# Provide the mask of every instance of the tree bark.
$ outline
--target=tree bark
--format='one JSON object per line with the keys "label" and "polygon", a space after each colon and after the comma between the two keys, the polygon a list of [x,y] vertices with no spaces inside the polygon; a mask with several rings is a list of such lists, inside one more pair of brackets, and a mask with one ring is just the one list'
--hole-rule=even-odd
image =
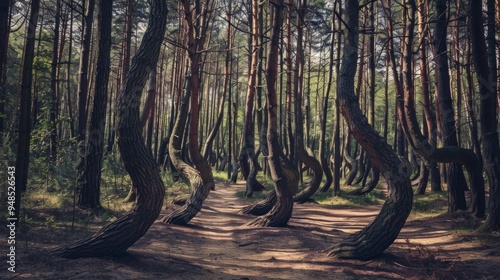
{"label": "tree bark", "polygon": [[303,190],[294,197],[294,201],[300,203],[306,202],[318,189],[322,179],[323,171],[320,162],[316,159],[312,153],[308,153],[305,146],[306,144],[304,138],[307,138],[308,132],[304,133],[303,99],[304,91],[304,55],[303,37],[304,21],[306,16],[307,4],[307,0],[301,0],[298,8],[297,25],[297,34],[296,67],[294,79],[295,107],[295,128],[296,150],[298,158],[298,163],[299,177],[302,178],[300,170],[302,163],[313,171],[314,175]]}
{"label": "tree bark", "polygon": [[32,89],[34,53],[36,28],[37,24],[40,5],[40,0],[32,0],[30,10],[30,15],[27,27],[26,37],[23,61],[20,95],[20,102],[19,131],[17,152],[15,170],[15,184],[16,188],[15,195],[14,216],[18,222],[20,218],[21,198],[22,192],[26,191],[27,187],[27,183],[29,162],[29,154],[31,134],[31,120],[30,116],[31,110],[31,101]]}
{"label": "tree bark", "polygon": [[[340,101],[337,95],[335,102],[335,119],[334,130],[333,143],[334,157],[333,176],[334,174],[333,183],[333,196],[340,196],[340,186],[341,168],[342,162],[341,149],[340,134],[341,126]],[[342,33],[337,31],[337,50],[336,57],[339,62],[341,58],[341,49]],[[338,23],[339,29],[341,25],[341,10],[342,4],[341,0],[338,0],[339,14],[336,18]],[[339,82],[340,67],[340,63],[336,63],[335,65],[336,81]],[[322,191],[326,191],[324,187]]]}
{"label": "tree bark", "polygon": [[326,144],[326,134],[327,120],[329,105],[329,100],[331,88],[333,81],[334,59],[334,49],[336,27],[335,26],[335,13],[332,13],[331,31],[329,59],[328,78],[324,95],[323,100],[322,110],[321,117],[321,124],[319,146],[319,156],[321,164],[322,169],[325,175],[325,182],[321,190],[323,192],[327,191],[330,187],[333,181],[333,175],[329,165],[328,157],[329,153],[328,148]]}
{"label": "tree bark", "polygon": [[[479,218],[483,217],[485,212],[484,191],[484,180],[482,176],[482,171],[477,156],[470,150],[465,149],[452,145],[448,145],[442,148],[436,148],[434,143],[429,143],[428,139],[421,134],[415,112],[413,76],[412,69],[412,53],[414,17],[416,9],[416,5],[414,0],[409,0],[411,12],[409,14],[410,22],[406,37],[406,43],[405,59],[403,64],[404,82],[404,108],[400,108],[404,113],[404,117],[399,118],[401,122],[406,123],[407,131],[405,131],[412,147],[423,157],[427,160],[441,162],[462,164],[467,168],[472,188],[472,198],[471,211]],[[449,120],[454,122],[453,117]]]}
{"label": "tree bark", "polygon": [[96,84],[90,124],[85,147],[85,153],[83,159],[84,171],[80,173],[77,181],[79,190],[78,207],[94,209],[101,207],[100,198],[101,171],[103,159],[104,141],[104,137],[108,91],[109,71],[111,62],[110,57],[111,49],[112,5],[112,1],[104,1],[100,3],[98,18],[99,38],[98,42],[99,48],[98,53],[96,73]]}
{"label": "tree bark", "polygon": [[58,143],[57,132],[58,104],[59,104],[58,99],[59,95],[58,90],[58,64],[60,54],[59,51],[59,41],[61,9],[61,1],[57,0],[55,4],[56,8],[54,21],[54,30],[53,43],[52,54],[51,71],[50,94],[49,124],[50,128],[50,159],[54,164],[57,159],[57,147]]}
{"label": "tree bark", "polygon": [[278,137],[277,97],[276,84],[277,80],[278,52],[280,33],[283,20],[282,12],[284,4],[284,0],[278,0],[274,4],[274,19],[271,31],[270,49],[268,57],[266,86],[267,84],[267,102],[268,126],[267,131],[268,153],[268,161],[272,179],[274,183],[277,199],[276,203],[268,213],[250,222],[249,225],[258,226],[276,226],[274,227],[286,226],[292,214],[293,206],[293,194],[296,188],[292,183],[299,183],[289,181],[289,177],[286,173],[290,170],[286,166],[282,166],[281,159],[283,156]]}
{"label": "tree bark", "polygon": [[[455,129],[455,122],[453,106],[451,97],[447,47],[447,25],[448,21],[447,14],[447,0],[437,0],[435,3],[437,15],[434,38],[436,71],[437,91],[437,95],[441,124],[443,143],[444,146],[452,146],[457,147],[457,137]],[[447,169],[447,179],[449,199],[449,206],[448,210],[451,212],[458,210],[467,210],[464,191],[466,187],[462,170],[460,165],[456,163],[450,163]]]}
{"label": "tree bark", "polygon": [[251,51],[251,55],[250,70],[248,80],[247,91],[244,116],[242,145],[239,157],[239,164],[243,174],[246,179],[246,190],[245,194],[247,197],[251,197],[254,191],[261,191],[265,187],[256,180],[257,168],[257,158],[255,154],[255,146],[254,127],[253,116],[257,74],[258,60],[258,51],[259,47],[258,34],[259,29],[258,22],[258,0],[252,0],[252,15],[251,40],[253,44]]}
{"label": "tree bark", "polygon": [[[427,127],[427,139],[432,143],[437,143],[437,132],[435,113],[431,110],[430,91],[430,82],[428,70],[427,49],[428,30],[425,25],[427,21],[426,3],[425,0],[418,0],[418,30],[421,43],[419,48],[421,80],[422,96],[422,105],[424,113],[426,125],[423,127]],[[431,177],[431,191],[442,191],[438,163],[435,161],[428,162],[428,167]]]}
{"label": "tree bark", "polygon": [[[159,167],[152,157],[151,151],[144,143],[139,122],[139,104],[141,94],[152,67],[156,66],[164,35],[166,29],[167,7],[166,1],[160,0],[153,0],[151,4],[149,22],[139,49],[133,59],[130,71],[127,76],[119,102],[118,143],[125,168],[130,175],[133,184],[137,190],[137,197],[131,211],[124,216],[102,228],[99,232],[88,238],[66,246],[59,247],[52,251],[53,255],[69,258],[111,256],[122,255],[131,246],[143,236],[159,215],[165,194],[164,186],[159,173]],[[109,1],[101,0],[101,5]]]}
{"label": "tree bark", "polygon": [[329,255],[335,255],[342,258],[371,259],[379,256],[393,243],[404,224],[412,208],[412,190],[407,173],[398,157],[384,139],[378,135],[374,129],[369,125],[367,120],[360,110],[358,100],[354,93],[354,79],[358,52],[359,14],[359,3],[355,0],[347,0],[345,4],[346,24],[345,40],[338,84],[338,93],[343,114],[353,135],[369,155],[375,167],[379,169],[387,182],[389,190],[389,197],[384,204],[378,216],[365,228],[359,232],[348,236],[338,244],[331,248]]}
{"label": "tree bark", "polygon": [[480,94],[480,115],[481,133],[484,166],[490,187],[490,198],[489,203],[488,216],[485,222],[479,230],[486,231],[496,231],[500,230],[500,147],[498,133],[497,107],[495,103],[496,95],[496,77],[490,74],[490,69],[488,65],[489,60],[485,57],[487,53],[484,37],[484,30],[482,20],[482,6],[469,0],[469,23],[472,47]]}
{"label": "tree bark", "polygon": [[[93,21],[95,4],[95,0],[88,0],[85,16],[83,16],[83,27],[80,58],[78,91],[78,120],[77,143],[82,146],[77,148],[85,148],[85,142],[87,119],[87,100],[89,88],[89,82],[88,75],[90,55],[92,30]],[[78,165],[80,170],[84,169],[83,165]],[[78,151],[83,154],[79,155],[84,156],[85,151]],[[80,161],[83,164],[83,160]]]}
{"label": "tree bark", "polygon": [[[189,0],[183,0],[182,3],[184,9],[185,19],[188,26],[188,44],[187,46],[189,58],[191,63],[190,67],[189,86],[187,89],[190,93],[191,121],[188,134],[188,146],[191,159],[194,165],[194,169],[190,167],[184,166],[185,162],[174,163],[174,166],[189,180],[192,190],[190,195],[184,205],[162,219],[164,223],[184,225],[188,223],[201,209],[203,202],[214,187],[214,181],[211,167],[208,162],[199,151],[198,137],[199,121],[199,97],[201,88],[199,79],[202,55],[201,51],[204,47],[205,34],[209,17],[207,11],[212,3],[210,1],[196,2],[193,11]],[[178,155],[178,148],[174,147],[172,141],[170,155],[173,161],[179,159],[173,159]]]}

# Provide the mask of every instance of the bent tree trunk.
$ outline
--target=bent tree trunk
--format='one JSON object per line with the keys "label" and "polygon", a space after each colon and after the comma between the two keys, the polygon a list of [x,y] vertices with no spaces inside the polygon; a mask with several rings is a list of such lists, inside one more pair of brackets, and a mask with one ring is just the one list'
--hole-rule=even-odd
{"label": "bent tree trunk", "polygon": [[428,138],[423,135],[420,131],[416,114],[415,112],[413,75],[411,63],[412,59],[412,46],[414,19],[416,9],[416,5],[414,0],[409,1],[411,11],[408,13],[410,21],[406,36],[406,51],[403,65],[404,81],[404,106],[398,105],[403,113],[400,117],[400,121],[408,128],[404,131],[406,136],[415,151],[429,162],[433,161],[445,163],[451,163],[464,165],[467,169],[469,176],[471,187],[471,210],[476,217],[480,218],[484,217],[485,211],[485,200],[484,179],[482,175],[481,165],[476,155],[473,151],[456,146],[448,145],[442,148],[436,148],[434,143],[429,143]]}
{"label": "bent tree trunk", "polygon": [[[303,136],[304,132],[303,101],[303,84],[304,62],[303,34],[304,22],[306,16],[307,4],[307,0],[301,0],[299,2],[297,22],[297,43],[295,73],[294,79],[295,107],[295,126],[296,150],[298,158],[298,168],[300,171],[301,163],[312,170],[314,174],[303,191],[302,191],[294,197],[294,201],[301,203],[306,202],[316,191],[318,189],[322,179],[323,171],[321,164],[314,156],[312,152],[308,154]],[[298,177],[302,178],[301,172]]]}
{"label": "bent tree trunk", "polygon": [[406,171],[396,154],[380,135],[371,127],[360,109],[358,100],[354,93],[354,78],[356,71],[359,26],[358,19],[359,3],[355,0],[347,0],[345,4],[346,20],[347,25],[338,88],[338,95],[341,107],[341,111],[345,118],[354,137],[369,155],[374,166],[378,168],[387,181],[389,192],[389,196],[377,217],[366,227],[361,231],[349,236],[331,248],[329,255],[335,255],[342,258],[371,259],[381,255],[385,249],[389,247],[397,237],[407,218],[412,208],[412,188]]}
{"label": "bent tree trunk", "polygon": [[[255,215],[259,216],[267,214],[274,206],[277,200],[276,190],[272,190],[265,199],[255,204],[244,207],[241,211],[242,213]],[[298,186],[299,178],[298,172],[292,162],[285,156],[280,156],[280,163],[283,168],[284,174],[287,179],[288,185],[292,190],[292,194],[295,193]],[[267,156],[267,151],[265,151],[264,156],[268,157]]]}
{"label": "bent tree trunk", "polygon": [[185,93],[183,98],[179,107],[179,112],[177,116],[172,135],[169,142],[169,154],[173,165],[183,176],[189,180],[192,189],[192,193],[181,208],[164,217],[161,221],[166,223],[173,224],[185,225],[201,210],[201,206],[204,200],[208,196],[208,192],[202,192],[201,195],[193,195],[195,189],[203,188],[203,182],[197,170],[188,164],[183,160],[182,149],[183,135],[189,111],[189,102],[191,95],[191,76],[185,76]]}
{"label": "bent tree trunk", "polygon": [[500,147],[498,136],[498,122],[496,117],[497,113],[497,107],[495,101],[496,94],[492,85],[496,82],[490,74],[486,58],[486,46],[484,42],[484,31],[481,18],[481,6],[473,3],[469,0],[470,10],[470,15],[469,23],[472,47],[481,98],[480,99],[480,111],[481,137],[483,141],[483,156],[484,168],[486,172],[490,186],[490,201],[487,219],[480,229],[483,231],[498,231],[500,228]]}
{"label": "bent tree trunk", "polygon": [[[196,2],[195,13],[192,12],[191,6],[189,0],[184,0],[182,3],[184,10],[188,28],[188,51],[190,62],[190,75],[186,91],[186,95],[183,106],[187,106],[187,102],[190,94],[191,118],[191,122],[189,128],[188,141],[189,152],[195,168],[190,166],[181,159],[182,153],[178,136],[182,134],[179,127],[171,139],[170,153],[171,159],[175,167],[189,180],[192,190],[190,195],[183,206],[162,219],[163,222],[172,224],[185,225],[201,210],[202,204],[209,194],[210,190],[214,188],[214,181],[211,167],[206,159],[203,158],[199,150],[198,138],[199,120],[199,107],[200,81],[199,77],[201,61],[201,50],[204,46],[204,34],[208,19],[206,13],[210,2],[205,0],[203,4]],[[177,121],[183,122],[187,119],[187,115],[181,120],[177,119]]]}
{"label": "bent tree trunk", "polygon": [[[139,122],[139,102],[143,88],[150,72],[157,62],[166,27],[167,9],[167,1],[159,0],[153,0],[151,4],[149,24],[137,53],[133,59],[131,67],[126,79],[119,103],[118,143],[125,168],[130,175],[133,185],[137,191],[137,196],[131,211],[117,220],[105,226],[98,232],[92,236],[72,244],[60,247],[52,251],[54,255],[69,258],[108,256],[115,256],[123,254],[127,249],[143,236],[158,216],[162,207],[165,190],[159,172],[159,167],[153,158],[151,151],[144,143]],[[102,0],[101,5],[108,1]]]}
{"label": "bent tree trunk", "polygon": [[274,5],[274,21],[271,33],[270,51],[269,52],[267,68],[267,103],[268,125],[267,129],[268,157],[268,161],[272,179],[274,183],[277,199],[272,209],[265,215],[257,218],[249,223],[249,225],[258,226],[286,226],[291,216],[293,207],[293,194],[296,185],[291,185],[296,182],[290,182],[286,173],[288,168],[281,165],[282,151],[280,146],[278,137],[277,94],[276,89],[278,57],[278,50],[281,26],[283,19],[282,13],[284,4],[284,0],[278,0]]}
{"label": "bent tree trunk", "polygon": [[257,158],[255,154],[255,149],[254,126],[253,120],[254,102],[256,90],[257,76],[257,70],[259,59],[258,32],[259,28],[258,23],[258,0],[252,0],[252,26],[251,39],[253,43],[251,60],[250,71],[248,79],[247,92],[245,107],[243,129],[243,136],[242,145],[239,157],[239,164],[243,174],[246,179],[246,190],[245,194],[247,197],[251,197],[254,191],[260,191],[264,189],[264,186],[256,179],[257,171]]}
{"label": "bent tree trunk", "polygon": [[307,150],[303,149],[300,154],[301,161],[303,162],[305,166],[311,168],[314,174],[307,184],[307,186],[299,193],[294,196],[294,202],[300,203],[304,203],[309,200],[310,197],[315,194],[319,187],[322,181],[323,169],[320,162],[314,158],[311,151],[308,148]]}

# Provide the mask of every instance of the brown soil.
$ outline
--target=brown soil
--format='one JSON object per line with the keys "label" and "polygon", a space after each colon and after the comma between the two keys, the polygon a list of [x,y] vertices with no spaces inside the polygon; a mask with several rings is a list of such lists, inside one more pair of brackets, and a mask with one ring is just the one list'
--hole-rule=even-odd
{"label": "brown soil", "polygon": [[[327,256],[326,250],[348,234],[363,229],[377,214],[381,206],[337,207],[308,203],[294,206],[294,212],[287,228],[251,228],[243,225],[254,217],[237,213],[242,207],[253,202],[237,198],[236,191],[245,189],[243,184],[226,186],[221,184],[211,193],[201,212],[191,222],[189,226],[177,226],[155,223],[144,237],[128,250],[128,254],[119,258],[95,258],[72,260],[51,257],[45,251],[59,244],[70,242],[98,228],[91,228],[79,233],[73,233],[50,230],[30,231],[27,235],[27,250],[19,248],[16,273],[0,273],[0,278],[29,279],[500,279],[500,248],[490,248],[473,235],[453,233],[450,229],[461,223],[468,222],[466,215],[443,215],[429,219],[416,219],[412,216],[395,243],[388,249],[383,257],[372,261],[342,260]],[[499,244],[499,234],[488,235],[488,244]]]}

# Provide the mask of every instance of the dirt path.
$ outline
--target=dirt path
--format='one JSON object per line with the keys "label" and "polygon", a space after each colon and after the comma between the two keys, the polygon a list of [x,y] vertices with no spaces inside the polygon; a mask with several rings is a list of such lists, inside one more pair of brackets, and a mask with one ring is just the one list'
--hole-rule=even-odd
{"label": "dirt path", "polygon": [[241,184],[226,186],[219,184],[206,201],[202,211],[187,227],[175,226],[156,223],[140,241],[130,248],[127,255],[119,258],[99,258],[68,260],[47,256],[42,250],[53,247],[60,240],[70,241],[75,237],[67,235],[53,235],[48,244],[42,244],[35,240],[31,245],[41,253],[20,254],[20,263],[15,274],[8,274],[9,278],[22,279],[364,279],[498,279],[500,268],[500,248],[484,248],[473,239],[451,234],[449,230],[454,220],[443,217],[426,220],[416,220],[408,222],[398,239],[382,258],[367,262],[352,260],[341,260],[326,256],[326,250],[348,234],[359,230],[369,223],[379,211],[380,206],[341,208],[310,203],[294,206],[294,212],[288,228],[251,228],[243,225],[253,216],[238,214],[239,209],[252,202],[239,199],[234,194],[245,187]]}

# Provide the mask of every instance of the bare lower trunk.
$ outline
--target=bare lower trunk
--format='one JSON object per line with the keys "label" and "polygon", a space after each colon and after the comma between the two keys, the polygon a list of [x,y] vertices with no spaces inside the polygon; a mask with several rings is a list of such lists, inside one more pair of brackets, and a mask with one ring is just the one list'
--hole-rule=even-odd
{"label": "bare lower trunk", "polygon": [[319,161],[314,158],[311,151],[304,150],[300,153],[301,159],[305,166],[311,168],[313,172],[313,176],[307,184],[307,186],[299,193],[294,196],[293,201],[299,203],[303,203],[309,200],[309,199],[318,189],[321,183],[323,172],[322,166]]}

